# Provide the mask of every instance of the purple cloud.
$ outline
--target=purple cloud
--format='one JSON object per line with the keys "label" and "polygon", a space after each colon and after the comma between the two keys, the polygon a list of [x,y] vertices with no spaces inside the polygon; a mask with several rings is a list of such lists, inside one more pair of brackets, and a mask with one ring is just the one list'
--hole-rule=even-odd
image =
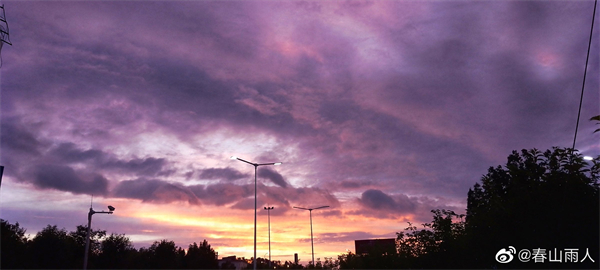
{"label": "purple cloud", "polygon": [[265,178],[269,179],[271,182],[283,188],[287,188],[288,184],[285,180],[282,175],[277,172],[267,168],[262,168],[258,170],[258,177]]}
{"label": "purple cloud", "polygon": [[108,180],[101,175],[97,174],[85,175],[78,173],[73,169],[71,167],[58,165],[38,165],[33,168],[33,178],[32,180],[35,185],[42,188],[48,188],[70,192],[77,194],[82,194],[105,195],[108,190]]}
{"label": "purple cloud", "polygon": [[[424,1],[338,2],[236,2],[199,1],[142,3],[122,1],[96,2],[48,2],[14,1],[6,5],[14,46],[3,48],[0,155],[6,178],[42,188],[81,194],[93,193],[160,204],[179,201],[244,209],[253,198],[255,185],[236,180],[254,177],[223,162],[229,153],[238,151],[258,160],[284,161],[284,170],[260,169],[258,195],[259,202],[277,206],[282,216],[293,206],[330,205],[332,209],[322,215],[361,215],[389,221],[402,215],[430,221],[430,209],[444,208],[463,213],[467,191],[490,166],[501,164],[512,149],[570,146],[572,142],[592,7],[590,1],[491,1],[455,2]],[[597,115],[599,95],[599,81],[600,67],[598,58],[590,59],[581,119]],[[581,121],[576,146],[586,155],[596,156],[599,150],[592,122]],[[593,41],[592,52],[597,51],[599,42]]]}
{"label": "purple cloud", "polygon": [[68,163],[85,162],[89,160],[96,161],[102,161],[105,157],[106,154],[99,150],[94,149],[82,150],[78,149],[74,143],[61,143],[55,148],[50,151],[50,155],[60,159],[63,161]]}
{"label": "purple cloud", "polygon": [[359,201],[363,207],[364,207],[368,210],[372,210],[376,211],[397,213],[401,214],[412,213],[416,209],[416,205],[404,194],[398,196],[397,195],[395,199],[380,190],[370,189],[364,192],[363,192]]}
{"label": "purple cloud", "polygon": [[145,202],[162,203],[168,203],[176,201],[185,201],[194,205],[199,204],[199,200],[191,190],[184,186],[176,183],[170,183],[162,180],[146,179],[141,179],[121,181],[112,191],[113,196],[124,198],[138,199]]}
{"label": "purple cloud", "polygon": [[251,177],[249,176],[251,175],[242,173],[234,169],[228,167],[226,168],[210,168],[201,170],[199,177],[201,179],[219,179],[219,180],[223,179],[228,181],[232,181],[237,180],[242,178]]}
{"label": "purple cloud", "polygon": [[52,159],[57,158],[63,162],[72,163],[89,163],[93,166],[101,169],[114,170],[129,173],[133,173],[137,175],[152,176],[159,174],[166,164],[166,160],[163,158],[155,158],[151,157],[145,158],[135,158],[128,160],[121,160],[114,157],[113,155],[100,150],[94,149],[83,150],[78,148],[74,143],[62,143],[49,152],[48,156],[52,157]]}
{"label": "purple cloud", "polygon": [[350,180],[345,180],[340,182],[340,186],[344,188],[353,189],[361,188],[362,187],[371,185],[374,183],[371,181],[363,181],[365,182]]}
{"label": "purple cloud", "polygon": [[6,151],[10,151],[14,153],[19,153],[35,155],[40,155],[40,149],[43,145],[29,129],[24,125],[16,118],[8,118],[3,120],[0,128],[2,132],[2,139],[1,144],[2,148]]}
{"label": "purple cloud", "polygon": [[134,174],[141,175],[154,176],[161,172],[162,168],[166,164],[166,160],[163,158],[156,158],[150,157],[142,159],[138,158],[135,158],[128,161],[118,160],[110,160],[100,165],[103,168],[136,173]]}
{"label": "purple cloud", "polygon": [[202,200],[206,204],[210,204],[220,206],[237,202],[253,195],[253,185],[238,185],[230,183],[220,183],[206,186],[191,186],[190,188],[198,198]]}

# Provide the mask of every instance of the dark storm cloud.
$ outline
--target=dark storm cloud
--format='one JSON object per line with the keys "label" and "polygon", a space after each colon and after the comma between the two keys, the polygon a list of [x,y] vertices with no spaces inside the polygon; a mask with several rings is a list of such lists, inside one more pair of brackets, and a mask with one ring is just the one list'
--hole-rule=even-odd
{"label": "dark storm cloud", "polygon": [[18,153],[35,155],[39,155],[41,149],[44,145],[38,139],[30,129],[32,126],[27,127],[17,118],[3,118],[0,127],[1,135],[1,146],[3,150],[3,158],[10,158],[10,154],[5,156],[6,151],[11,151],[12,154]]}
{"label": "dark storm cloud", "polygon": [[[148,76],[151,94],[146,97],[152,98],[152,102],[168,110],[192,112],[205,118],[224,118],[234,116],[237,110],[230,109],[237,106],[232,99],[235,88],[231,85],[225,82],[210,77],[206,72],[199,70],[190,63],[183,62],[170,59],[158,59],[150,65],[157,71],[156,76]],[[172,125],[176,125],[178,123],[168,123],[172,119],[165,118],[156,120],[167,126]],[[171,89],[166,93],[164,89]]]}
{"label": "dark storm cloud", "polygon": [[49,188],[58,190],[71,192],[77,194],[84,194],[105,195],[107,192],[108,180],[101,175],[95,174],[86,175],[77,172],[70,167],[58,165],[38,165],[33,168],[33,183],[37,186],[43,188]]}
{"label": "dark storm cloud", "polygon": [[84,150],[79,148],[73,143],[67,142],[69,143],[62,143],[49,151],[48,158],[52,160],[58,160],[69,163],[86,163],[95,168],[110,170],[126,173],[130,173],[141,176],[154,176],[160,174],[167,163],[166,159],[162,158],[155,158],[151,157],[145,158],[134,158],[127,160],[117,159],[114,155],[107,152],[96,149],[90,149]]}
{"label": "dark storm cloud", "polygon": [[258,170],[258,177],[265,178],[269,179],[271,182],[281,187],[285,188],[289,185],[287,183],[284,179],[282,175],[277,172],[267,168],[262,168]]}
{"label": "dark storm cloud", "polygon": [[237,180],[243,178],[249,178],[250,176],[249,174],[245,174],[238,171],[234,169],[228,167],[226,168],[210,168],[201,170],[200,173],[199,178],[202,179],[214,179],[232,181]]}
{"label": "dark storm cloud", "polygon": [[208,204],[220,206],[228,204],[237,202],[254,194],[254,189],[253,185],[238,185],[230,183],[218,183],[212,185],[204,186],[198,185],[190,187],[191,191],[200,199],[201,199],[203,203]]}
{"label": "dark storm cloud", "polygon": [[369,208],[377,210],[396,210],[397,206],[395,201],[391,197],[379,190],[370,189],[362,193],[360,201],[363,205]]}
{"label": "dark storm cloud", "polygon": [[327,100],[321,103],[319,110],[319,115],[328,121],[337,124],[341,124],[350,120],[357,119],[361,117],[361,113],[360,106],[351,99],[342,97],[342,98],[331,100]]}
{"label": "dark storm cloud", "polygon": [[[4,121],[2,133],[2,158],[9,169],[6,175],[13,175],[20,181],[30,183],[41,188],[49,188],[76,193],[106,195],[108,190],[108,181],[102,174],[108,172],[116,172],[141,176],[151,176],[171,173],[163,170],[167,162],[162,158],[135,158],[127,160],[118,159],[113,154],[97,149],[81,149],[73,142],[65,142],[52,145],[49,138],[38,138],[22,126],[15,125],[13,121]],[[24,155],[30,155],[26,162],[17,158]],[[72,164],[83,165],[74,170],[71,166]]]}
{"label": "dark storm cloud", "polygon": [[146,175],[150,176],[157,175],[163,168],[166,163],[166,159],[162,158],[156,158],[150,157],[148,158],[135,158],[127,161],[119,160],[111,160],[101,164],[101,168],[120,170],[120,171],[131,172],[140,175]]}
{"label": "dark storm cloud", "polygon": [[354,189],[359,188],[364,186],[368,186],[374,183],[371,181],[357,181],[349,180],[345,180],[341,182],[340,181],[340,186],[344,188]]}
{"label": "dark storm cloud", "polygon": [[409,197],[404,194],[395,195],[391,196],[379,190],[372,189],[364,192],[356,201],[361,205],[362,209],[348,211],[344,214],[385,219],[398,219],[400,215],[405,217],[401,220],[398,220],[402,223],[431,220],[432,216],[431,211],[437,209],[452,210],[459,214],[464,213],[465,209],[457,204],[458,200],[454,199],[450,199],[440,196],[417,196]]}
{"label": "dark storm cloud", "polygon": [[112,191],[112,195],[116,197],[138,199],[144,202],[161,203],[168,203],[178,201],[185,201],[191,204],[199,204],[199,200],[189,188],[177,183],[172,183],[160,180],[150,179],[142,179],[120,181]]}
{"label": "dark storm cloud", "polygon": [[61,143],[55,148],[51,150],[49,154],[64,161],[69,163],[80,162],[85,162],[89,160],[100,162],[106,158],[106,154],[100,150],[92,149],[84,150],[78,149],[74,143]]}
{"label": "dark storm cloud", "polygon": [[[322,205],[328,205],[332,208],[338,208],[340,203],[335,196],[324,190],[317,188],[296,188],[289,186],[285,187],[277,186],[267,186],[258,183],[258,206],[267,205],[277,205],[280,210],[274,212],[274,214],[283,214],[286,210],[281,209],[290,209],[294,206],[302,206],[311,207],[317,204]],[[229,204],[231,208],[240,209],[249,209],[253,208],[254,202],[254,184],[249,184],[241,185],[225,182],[209,185],[192,185],[184,187],[191,191],[203,204],[221,206]],[[330,215],[336,215],[340,213],[333,209]],[[153,183],[153,185],[158,185],[158,183]]]}
{"label": "dark storm cloud", "polygon": [[405,195],[400,195],[396,200],[388,195],[379,190],[371,189],[362,193],[361,197],[359,201],[363,206],[369,209],[379,211],[388,211],[400,213],[409,213],[415,211],[416,205]]}
{"label": "dark storm cloud", "polygon": [[314,187],[306,188],[283,187],[261,186],[259,190],[265,196],[264,199],[267,203],[284,205],[290,208],[294,206],[305,207],[312,207],[326,205],[330,206],[332,208],[336,208],[340,207],[340,202],[335,196],[328,191],[323,189]]}

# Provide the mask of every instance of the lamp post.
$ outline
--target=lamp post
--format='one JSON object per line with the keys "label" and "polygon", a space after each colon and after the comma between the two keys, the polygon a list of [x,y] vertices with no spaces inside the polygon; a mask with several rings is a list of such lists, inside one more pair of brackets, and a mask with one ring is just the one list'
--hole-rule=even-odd
{"label": "lamp post", "polygon": [[97,213],[104,214],[112,214],[115,209],[114,207],[109,205],[108,207],[109,211],[94,211],[92,207],[91,206],[88,215],[88,224],[86,242],[84,258],[84,262],[83,269],[85,270],[87,269],[88,255],[89,251],[90,239],[91,225],[92,215]]}
{"label": "lamp post", "polygon": [[0,166],[0,185],[1,187],[2,178],[4,167],[5,166]]}
{"label": "lamp post", "polygon": [[271,250],[270,233],[270,210],[272,210],[275,208],[273,207],[264,207],[264,209],[268,211],[268,228],[269,246],[269,269],[271,266]]}
{"label": "lamp post", "polygon": [[309,212],[310,218],[311,236],[311,240],[312,258],[312,263],[314,268],[315,263],[314,262],[314,247],[313,238],[312,219],[312,210],[320,209],[330,207],[328,206],[322,206],[314,208],[308,208],[296,207],[294,206],[293,208],[304,210],[308,210]]}
{"label": "lamp post", "polygon": [[230,158],[233,160],[238,160],[249,164],[254,166],[255,176],[254,182],[255,186],[254,199],[254,252],[253,269],[256,270],[257,268],[257,263],[256,242],[256,238],[257,230],[256,226],[257,222],[257,168],[258,166],[273,165],[281,165],[282,163],[283,162],[267,163],[260,163],[262,164],[250,162],[232,155]]}

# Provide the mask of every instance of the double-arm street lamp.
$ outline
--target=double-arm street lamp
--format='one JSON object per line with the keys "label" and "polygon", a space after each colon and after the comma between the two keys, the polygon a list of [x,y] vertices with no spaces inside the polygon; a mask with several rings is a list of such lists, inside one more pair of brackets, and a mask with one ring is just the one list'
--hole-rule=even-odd
{"label": "double-arm street lamp", "polygon": [[308,210],[309,212],[310,218],[311,236],[311,240],[312,258],[312,264],[314,268],[315,263],[314,262],[314,249],[313,238],[312,219],[312,210],[320,209],[330,207],[328,206],[322,206],[314,208],[308,208],[296,207],[294,206],[293,208],[304,210]]}
{"label": "double-arm street lamp", "polygon": [[260,163],[262,164],[250,162],[232,155],[230,158],[233,160],[238,160],[249,164],[254,166],[255,176],[254,182],[255,186],[254,199],[254,252],[253,269],[256,270],[257,268],[257,259],[256,242],[257,226],[256,228],[257,220],[257,167],[259,166],[272,165],[279,165],[283,164],[281,162],[269,163]]}
{"label": "double-arm street lamp", "polygon": [[272,210],[275,208],[273,207],[264,207],[264,209],[268,211],[268,227],[269,245],[269,269],[271,266],[271,250],[270,233],[270,210]]}
{"label": "double-arm street lamp", "polygon": [[97,213],[102,214],[112,214],[115,209],[114,207],[109,205],[108,207],[109,211],[94,211],[92,207],[91,206],[88,215],[88,224],[86,242],[84,258],[84,262],[83,269],[86,270],[87,268],[88,257],[90,241],[91,225],[92,215]]}

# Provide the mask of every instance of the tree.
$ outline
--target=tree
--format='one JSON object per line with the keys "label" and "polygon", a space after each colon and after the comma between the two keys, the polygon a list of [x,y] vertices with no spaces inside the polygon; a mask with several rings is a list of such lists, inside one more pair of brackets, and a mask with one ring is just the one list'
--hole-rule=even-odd
{"label": "tree", "polygon": [[[90,242],[88,258],[88,268],[93,268],[96,263],[97,258],[100,253],[100,240],[106,236],[106,230],[94,230],[93,227],[90,231]],[[83,260],[85,253],[85,248],[87,236],[87,225],[78,225],[75,231],[69,232],[69,236],[73,239],[75,243],[74,250],[75,254],[79,254],[77,261],[83,264]]]}
{"label": "tree", "polygon": [[337,268],[339,265],[339,261],[337,260],[334,261],[333,258],[329,257],[330,258],[325,258],[325,260],[323,264],[323,269],[337,269]]}
{"label": "tree", "polygon": [[149,248],[141,247],[138,251],[133,262],[133,268],[138,269],[150,269],[157,268],[154,264],[155,259],[154,258],[154,251]]}
{"label": "tree", "polygon": [[184,268],[189,269],[218,269],[218,262],[217,258],[216,253],[211,247],[205,239],[201,244],[202,245],[197,245],[196,242],[190,244],[187,252],[184,258]]}
{"label": "tree", "polygon": [[[599,254],[598,234],[599,222],[599,192],[598,177],[600,170],[597,158],[592,164],[587,164],[578,152],[556,147],[543,153],[535,149],[518,151],[513,151],[504,167],[490,167],[487,174],[468,193],[467,205],[466,228],[467,241],[473,267],[495,267],[499,265],[494,256],[500,249],[512,246],[517,250],[540,248],[561,250],[567,248],[589,249],[590,254]],[[561,264],[553,264],[552,267],[583,268],[598,268],[600,259],[594,258],[595,263]],[[517,266],[518,260],[512,267],[526,268],[531,267],[539,267],[539,265],[522,263]]]}
{"label": "tree", "polygon": [[364,269],[362,262],[362,261],[357,254],[348,251],[348,252],[344,254],[338,255],[338,258],[340,269]]}
{"label": "tree", "polygon": [[[490,167],[486,175],[468,191],[466,221],[462,221],[463,216],[447,210],[431,210],[434,215],[432,222],[423,224],[423,229],[419,230],[410,223],[404,232],[397,233],[398,255],[390,258],[383,265],[376,264],[385,261],[370,255],[358,255],[350,253],[338,256],[341,269],[381,268],[494,268],[498,267],[521,268],[549,267],[548,264],[522,263],[515,257],[513,264],[500,264],[495,256],[501,249],[513,246],[518,251],[524,249],[532,250],[539,248],[554,252],[572,248],[580,249],[579,260],[582,260],[587,251],[593,259],[575,263],[551,263],[550,268],[583,268],[598,269],[600,265],[598,238],[600,221],[599,188],[600,163],[597,158],[588,164],[577,152],[567,148],[553,148],[543,153],[535,149],[511,153],[505,166]],[[546,253],[547,261],[550,253]]]}
{"label": "tree", "polygon": [[303,269],[303,266],[298,263],[297,263],[290,261],[285,261],[284,263],[279,266],[278,265],[278,269]]}
{"label": "tree", "polygon": [[[597,121],[596,125],[597,124],[600,124],[600,115],[596,115],[598,116],[595,116],[591,118],[590,117],[590,121]],[[599,132],[600,132],[600,128],[599,128],[595,130],[594,133]]]}
{"label": "tree", "polygon": [[176,246],[174,242],[165,239],[160,241],[155,241],[147,250],[149,257],[147,261],[151,263],[145,268],[164,269],[171,269],[180,268],[182,264],[182,261],[185,255],[185,251],[182,249]]}
{"label": "tree", "polygon": [[83,253],[77,255],[76,241],[71,237],[70,237],[65,229],[58,229],[56,225],[52,226],[49,225],[37,233],[30,243],[28,255],[32,257],[27,261],[31,264],[28,267],[42,269],[72,269],[81,267]]}
{"label": "tree", "polygon": [[130,239],[123,234],[116,234],[112,233],[112,234],[104,239],[101,243],[100,253],[98,257],[98,264],[99,268],[108,269],[120,269],[129,268],[133,267],[132,261],[135,259],[137,251],[135,249]]}
{"label": "tree", "polygon": [[1,227],[0,235],[1,239],[0,242],[1,246],[0,251],[0,264],[4,269],[25,268],[26,264],[26,257],[25,259],[27,239],[25,236],[26,229],[20,227],[19,223],[11,224],[7,221],[3,219],[0,219]]}
{"label": "tree", "polygon": [[[465,242],[464,244],[465,225],[461,218],[465,215],[458,215],[454,211],[437,209],[430,211],[434,214],[432,223],[423,223],[424,229],[419,230],[410,223],[404,232],[397,233],[397,243],[399,262],[398,267],[450,268],[464,267]],[[462,220],[458,221],[459,217]]]}

